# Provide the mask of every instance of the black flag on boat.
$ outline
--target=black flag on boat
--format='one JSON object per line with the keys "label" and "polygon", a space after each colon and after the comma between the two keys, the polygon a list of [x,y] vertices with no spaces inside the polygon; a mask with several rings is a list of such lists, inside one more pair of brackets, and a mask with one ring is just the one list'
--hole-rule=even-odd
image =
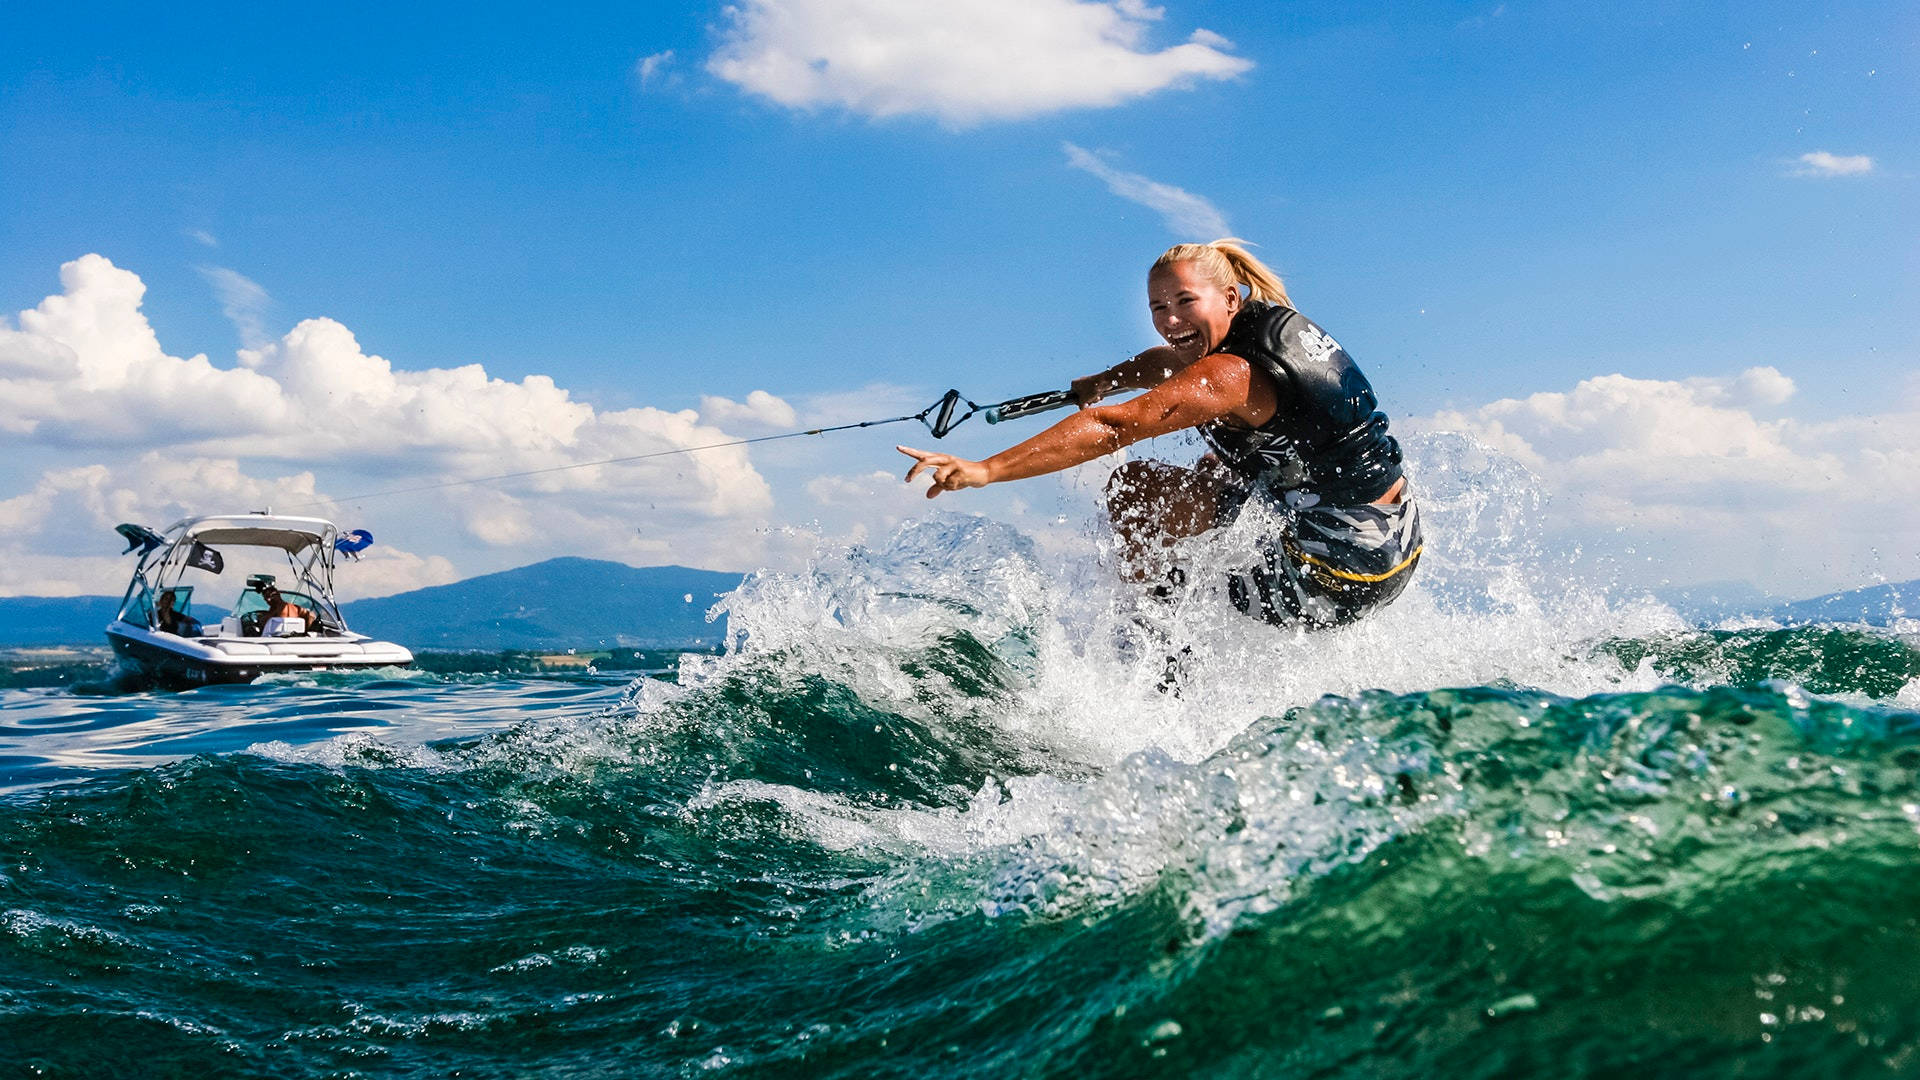
{"label": "black flag on boat", "polygon": [[191,543],[186,561],[187,566],[202,569],[214,574],[220,574],[224,568],[224,560],[222,554],[196,540]]}

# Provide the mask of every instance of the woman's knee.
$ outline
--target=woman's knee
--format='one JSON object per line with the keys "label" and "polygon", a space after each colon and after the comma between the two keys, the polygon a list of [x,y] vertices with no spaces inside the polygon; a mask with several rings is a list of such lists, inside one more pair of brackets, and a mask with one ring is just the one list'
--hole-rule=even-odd
{"label": "woman's knee", "polygon": [[1175,537],[1193,535],[1209,527],[1218,498],[1217,487],[1194,470],[1155,461],[1131,461],[1116,469],[1106,485],[1106,500],[1109,516],[1115,525],[1130,533],[1142,529]]}
{"label": "woman's knee", "polygon": [[1184,497],[1192,487],[1190,471],[1160,462],[1141,460],[1128,462],[1115,469],[1105,487],[1105,501],[1111,513],[1137,512],[1143,508],[1163,505],[1169,500]]}
{"label": "woman's knee", "polygon": [[1138,497],[1150,495],[1164,486],[1169,478],[1165,475],[1170,468],[1161,463],[1145,460],[1133,460],[1116,467],[1105,485],[1105,494],[1110,501],[1116,497]]}

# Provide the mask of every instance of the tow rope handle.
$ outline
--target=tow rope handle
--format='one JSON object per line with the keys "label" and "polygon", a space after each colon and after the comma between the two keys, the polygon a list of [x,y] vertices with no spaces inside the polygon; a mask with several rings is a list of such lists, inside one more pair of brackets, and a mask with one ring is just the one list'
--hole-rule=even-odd
{"label": "tow rope handle", "polygon": [[935,438],[942,438],[976,413],[981,414],[989,425],[1078,404],[1078,400],[1071,390],[1056,390],[1019,397],[988,406],[981,406],[964,397],[957,389],[950,389],[935,404],[910,419],[918,419],[925,423]]}
{"label": "tow rope handle", "polygon": [[[972,402],[966,400],[957,389],[951,389],[925,413],[920,416],[936,439],[942,438],[976,411]],[[956,418],[954,414],[962,402],[969,407]]]}
{"label": "tow rope handle", "polygon": [[1056,390],[1015,398],[980,410],[987,423],[994,424],[1078,404],[1078,400],[1071,390]]}

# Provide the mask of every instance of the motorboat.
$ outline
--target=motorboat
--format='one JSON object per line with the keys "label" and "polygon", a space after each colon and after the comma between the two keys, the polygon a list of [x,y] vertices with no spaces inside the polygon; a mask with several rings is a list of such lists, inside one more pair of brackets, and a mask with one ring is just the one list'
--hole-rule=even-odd
{"label": "motorboat", "polygon": [[[106,628],[106,636],[125,667],[156,683],[175,686],[247,682],[269,673],[410,666],[414,658],[408,648],[349,630],[334,597],[334,571],[338,555],[353,557],[372,540],[363,530],[342,536],[333,524],[323,519],[258,513],[186,518],[159,532],[137,524],[121,524],[116,530],[140,556],[115,618]],[[239,582],[237,598],[227,608],[200,609],[207,619],[195,618],[195,597],[222,593],[222,582]]]}

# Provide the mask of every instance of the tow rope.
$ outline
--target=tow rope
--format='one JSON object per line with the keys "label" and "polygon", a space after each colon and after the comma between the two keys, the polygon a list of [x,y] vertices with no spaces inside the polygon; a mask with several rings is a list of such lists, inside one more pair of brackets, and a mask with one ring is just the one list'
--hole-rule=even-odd
{"label": "tow rope", "polygon": [[[1071,390],[1056,390],[1015,398],[985,406],[964,397],[957,389],[951,389],[920,412],[900,416],[699,445],[598,460],[358,494],[329,501],[338,504],[530,477],[584,468],[632,462],[722,448],[747,445],[913,421],[923,422],[935,439],[943,438],[971,416],[981,415],[989,425],[1077,404]],[[298,509],[330,505],[322,501],[289,508]]]}

